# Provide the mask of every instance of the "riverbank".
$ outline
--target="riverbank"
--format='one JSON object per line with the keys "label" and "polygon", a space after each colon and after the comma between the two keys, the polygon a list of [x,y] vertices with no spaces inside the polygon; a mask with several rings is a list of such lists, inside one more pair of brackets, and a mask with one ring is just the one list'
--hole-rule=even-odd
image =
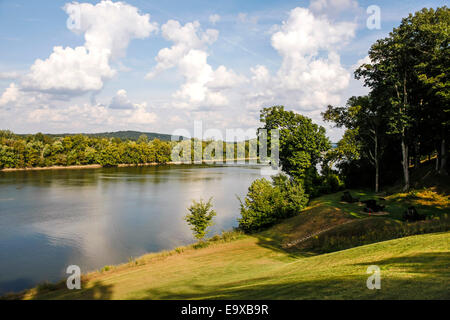
{"label": "riverbank", "polygon": [[[435,215],[428,223],[438,223],[445,215],[447,203],[438,206],[439,199],[419,205],[426,195],[419,192],[416,199],[403,198],[398,194],[387,199],[391,217],[359,217],[360,208],[356,204],[340,203],[341,192],[316,198],[300,215],[285,220],[265,231],[249,235],[238,232],[227,232],[220,236],[216,236],[205,242],[130,259],[127,263],[113,266],[105,266],[100,270],[82,275],[82,290],[68,290],[64,280],[57,284],[45,283],[24,292],[3,297],[9,299],[374,299],[450,299],[450,293],[447,288],[450,232],[446,231],[405,237],[363,245],[353,244],[353,248],[325,253],[304,250],[303,240],[320,229],[314,238],[327,239],[336,232],[341,236],[348,239],[354,238],[346,228],[353,228],[351,223],[343,225],[342,221],[353,221],[358,225],[362,224],[365,235],[371,234],[375,230],[382,230],[402,222],[396,219],[399,204],[403,209],[414,203],[421,212]],[[382,271],[382,286],[386,290],[368,290],[366,286],[367,275],[366,270],[369,265],[379,265]],[[302,241],[287,249],[285,245],[297,239]],[[371,196],[360,191],[359,196]],[[378,226],[380,221],[384,222],[383,229]],[[335,224],[335,228],[328,228],[331,223]],[[411,277],[420,273],[421,277]]]}
{"label": "riverbank", "polygon": [[[450,232],[411,236],[372,244],[327,254],[308,256],[294,256],[265,245],[258,236],[243,236],[239,239],[225,243],[217,243],[201,249],[181,249],[170,252],[144,256],[119,266],[106,266],[101,271],[82,276],[82,290],[68,290],[64,281],[56,285],[42,285],[21,294],[3,297],[9,299],[41,300],[80,299],[85,300],[100,299],[104,300],[179,299],[330,299],[450,299],[450,294],[446,285],[449,253],[447,244],[450,239]],[[368,290],[366,286],[367,268],[374,264],[382,267],[382,286],[386,290]],[[411,277],[420,273],[420,277],[415,277],[411,282]]]}
{"label": "riverbank", "polygon": [[[145,166],[168,165],[193,164],[214,163],[220,164],[235,163],[241,161],[246,161],[257,160],[260,158],[238,158],[238,159],[219,161],[214,159],[212,160],[202,160],[201,162],[197,162],[193,161],[189,163],[183,162],[172,162],[160,163],[154,162],[150,163],[128,164],[119,164],[115,167],[136,167]],[[29,171],[48,170],[78,169],[87,169],[102,168],[103,166],[99,164],[89,164],[87,165],[78,165],[58,166],[38,167],[16,168],[6,168],[0,169],[0,172]]]}

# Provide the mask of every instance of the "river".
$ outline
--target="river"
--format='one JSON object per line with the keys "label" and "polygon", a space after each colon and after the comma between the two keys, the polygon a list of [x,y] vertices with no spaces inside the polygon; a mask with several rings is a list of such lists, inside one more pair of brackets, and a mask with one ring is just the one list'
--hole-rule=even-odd
{"label": "river", "polygon": [[0,294],[26,289],[44,281],[54,282],[67,276],[65,272],[68,265],[78,265],[83,273],[99,269],[106,265],[122,263],[148,252],[155,252],[188,244],[194,241],[189,227],[183,219],[192,200],[213,197],[214,209],[218,212],[210,236],[236,226],[239,215],[239,203],[237,196],[243,198],[252,181],[261,177],[261,165],[222,165],[165,165],[157,166],[88,169],[0,172]]}

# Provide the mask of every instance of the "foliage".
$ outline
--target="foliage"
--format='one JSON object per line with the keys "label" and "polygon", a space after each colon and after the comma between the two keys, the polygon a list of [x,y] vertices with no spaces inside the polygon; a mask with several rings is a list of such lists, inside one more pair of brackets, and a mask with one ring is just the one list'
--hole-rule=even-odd
{"label": "foliage", "polygon": [[90,137],[83,135],[73,135],[55,138],[49,135],[37,134],[24,136],[16,135],[9,131],[0,131],[0,168],[45,167],[55,165],[65,166],[70,165],[78,165],[99,164],[103,166],[116,166],[120,164],[163,163],[170,161],[172,142],[167,142],[156,139],[149,141],[146,135],[142,135],[137,141],[123,141],[119,138],[109,138],[111,139]]}
{"label": "foliage", "polygon": [[195,237],[198,239],[202,239],[206,236],[208,227],[213,225],[212,219],[216,216],[216,212],[212,208],[212,197],[205,203],[201,198],[199,202],[193,200],[192,205],[188,209],[189,213],[185,217],[185,219],[189,225],[190,225]]}
{"label": "foliage", "polygon": [[372,95],[365,95],[367,96],[352,97],[348,100],[345,107],[336,107],[329,105],[326,112],[322,113],[324,120],[330,122],[334,122],[337,127],[343,127],[347,128],[342,138],[338,143],[336,148],[328,152],[327,159],[332,163],[337,163],[359,161],[367,161],[374,168],[375,178],[375,191],[379,192],[379,177],[380,161],[384,152],[385,146],[383,143],[386,138],[383,134],[387,129],[383,120],[385,106]]}
{"label": "foliage", "polygon": [[362,65],[354,72],[357,79],[363,79],[365,83],[371,90],[371,94],[377,102],[377,106],[383,107],[382,114],[383,123],[387,126],[386,133],[399,143],[402,156],[401,161],[404,180],[404,191],[410,188],[409,175],[410,156],[413,155],[416,166],[419,164],[421,156],[434,151],[438,153],[441,173],[446,173],[450,112],[448,99],[450,87],[448,72],[450,67],[448,39],[449,39],[450,10],[445,6],[436,10],[425,8],[403,19],[399,27],[393,29],[389,36],[375,42],[369,50],[370,63]]}
{"label": "foliage", "polygon": [[260,121],[265,125],[260,129],[266,129],[270,138],[270,131],[274,129],[279,129],[279,160],[283,171],[298,180],[303,180],[305,190],[308,193],[312,187],[311,180],[317,173],[316,166],[322,158],[322,153],[330,149],[331,145],[330,141],[325,135],[325,129],[313,123],[311,119],[302,115],[289,111],[284,110],[284,106],[274,106],[262,109],[260,113]]}
{"label": "foliage", "polygon": [[[175,140],[177,141],[182,139],[186,139],[185,137],[177,136],[173,136],[168,134],[164,134],[151,132],[143,132],[127,130],[127,131],[106,132],[96,133],[86,133],[82,135],[92,138],[96,138],[117,139],[124,141],[128,140],[132,141],[136,141],[142,136],[147,136],[149,141],[156,139],[163,141],[171,141]],[[47,134],[44,136],[48,136],[52,138],[63,138],[66,136],[73,136],[73,134]],[[25,135],[19,135],[22,136],[27,136]]]}
{"label": "foliage", "polygon": [[299,213],[306,205],[308,201],[308,196],[304,191],[302,184],[290,181],[288,177],[284,175],[279,175],[272,178],[272,182],[264,178],[255,180],[249,188],[246,198],[241,203],[241,217],[239,220],[239,228],[247,232],[251,232],[263,229],[274,224],[282,219],[287,218]]}
{"label": "foliage", "polygon": [[448,73],[450,66],[448,41],[449,37],[450,11],[446,6],[436,9],[423,9],[403,19],[400,25],[385,38],[377,40],[370,48],[369,53],[370,62],[362,65],[355,71],[355,78],[362,79],[370,91],[369,95],[349,98],[345,107],[329,106],[323,116],[324,120],[333,123],[338,127],[345,127],[346,131],[337,148],[327,154],[328,161],[336,164],[347,185],[352,186],[366,184],[369,175],[377,193],[380,183],[385,186],[403,174],[403,190],[409,190],[411,165],[417,171],[423,158],[436,154],[437,160],[436,169],[445,174],[448,166],[449,122],[450,116],[449,101],[450,83]]}
{"label": "foliage", "polygon": [[142,134],[134,140],[123,140],[118,137],[102,138],[82,134],[57,136],[38,133],[34,135],[16,135],[9,130],[0,131],[0,169],[7,168],[42,167],[57,165],[61,166],[99,164],[103,166],[116,166],[120,164],[126,164],[165,163],[170,162],[175,145],[181,148],[181,160],[190,162],[194,160],[194,149],[199,146],[198,150],[205,160],[214,159],[218,161],[224,160],[228,149],[230,159],[256,157],[256,148],[251,152],[250,144],[255,144],[255,140],[236,142],[190,140],[176,141],[164,141],[156,138],[149,142],[148,134]]}

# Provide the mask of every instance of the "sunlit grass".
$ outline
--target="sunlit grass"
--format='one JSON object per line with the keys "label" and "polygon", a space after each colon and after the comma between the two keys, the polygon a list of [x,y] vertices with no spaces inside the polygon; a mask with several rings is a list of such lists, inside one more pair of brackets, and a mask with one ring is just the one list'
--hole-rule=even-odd
{"label": "sunlit grass", "polygon": [[[425,214],[439,223],[445,223],[445,214],[448,210],[448,198],[432,189],[388,196],[381,200],[374,192],[351,190],[352,196],[365,200],[374,198],[384,202],[389,215],[384,217],[370,217],[364,214],[362,204],[340,202],[341,193],[326,195],[312,200],[307,208],[295,216],[261,233],[246,235],[240,232],[226,232],[221,236],[215,236],[204,243],[191,245],[129,259],[128,263],[116,266],[106,266],[98,272],[82,275],[82,290],[67,291],[64,281],[55,285],[45,284],[13,297],[24,299],[400,299],[450,299],[448,284],[450,280],[450,263],[449,232],[419,235],[376,243],[321,255],[298,248],[285,249],[285,244],[331,226],[337,226],[330,232],[342,237],[355,232],[364,235],[395,226],[402,226],[401,215],[408,206],[416,205],[421,214]],[[367,265],[378,264],[382,271],[382,290],[368,290],[365,285]],[[424,224],[432,223],[429,218]]]}
{"label": "sunlit grass", "polygon": [[[119,269],[84,282],[82,290],[69,290],[62,288],[53,291],[37,290],[22,298],[33,299],[450,299],[450,293],[448,288],[450,256],[449,247],[450,233],[420,235],[373,244],[328,254],[306,257],[292,257],[283,252],[261,245],[257,237],[247,236],[239,240],[212,246],[199,250],[191,250],[138,266]],[[367,267],[374,264],[381,268],[381,290],[370,290],[366,288]]]}

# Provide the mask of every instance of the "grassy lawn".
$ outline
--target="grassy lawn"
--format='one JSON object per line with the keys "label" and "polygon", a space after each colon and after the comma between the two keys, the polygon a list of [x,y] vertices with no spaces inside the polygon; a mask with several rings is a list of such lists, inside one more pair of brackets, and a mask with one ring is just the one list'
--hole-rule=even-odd
{"label": "grassy lawn", "polygon": [[[450,299],[450,232],[444,232],[418,235],[370,244],[340,251],[318,255],[295,247],[286,250],[285,244],[334,225],[343,230],[355,228],[354,223],[362,230],[369,226],[378,226],[379,221],[401,223],[398,219],[398,212],[386,217],[370,217],[364,214],[358,204],[348,204],[340,202],[341,193],[319,197],[311,202],[310,206],[295,217],[288,219],[266,231],[252,235],[230,234],[230,239],[211,241],[208,247],[196,249],[192,246],[176,249],[172,251],[146,255],[122,265],[107,268],[84,276],[81,290],[67,290],[64,283],[51,286],[39,286],[12,298],[31,299]],[[430,215],[438,215],[448,211],[448,199],[428,194],[397,194],[386,198],[387,207],[399,206],[400,210],[414,201],[428,209]],[[369,290],[366,286],[367,277],[366,270],[369,265],[378,265],[381,269],[381,290]],[[353,195],[370,198],[375,195],[369,193],[352,191]]]}
{"label": "grassy lawn", "polygon": [[[395,193],[391,195],[376,195],[373,191],[350,190],[352,196],[364,200],[375,199],[379,203],[386,206],[384,211],[389,213],[388,218],[402,219],[403,212],[410,206],[415,206],[419,213],[428,216],[450,213],[450,197],[446,194],[440,193],[434,188],[414,190],[408,193]],[[339,201],[342,194],[342,192],[332,194],[323,196],[317,199],[312,201],[312,204],[319,203],[338,208],[343,210],[359,218],[367,216],[363,211],[364,205],[360,203],[347,203]]]}
{"label": "grassy lawn", "polygon": [[[259,244],[258,238],[246,236],[242,239],[197,250],[188,250],[182,253],[163,257],[142,257],[141,265],[120,267],[107,272],[90,275],[90,280],[83,284],[83,289],[72,291],[62,288],[54,291],[28,294],[24,299],[450,299],[450,250],[449,244],[450,232],[444,233],[421,235],[387,241],[332,253],[308,257],[293,257],[280,251],[275,251]],[[368,290],[366,286],[366,268],[374,264],[381,268],[381,290]]]}

